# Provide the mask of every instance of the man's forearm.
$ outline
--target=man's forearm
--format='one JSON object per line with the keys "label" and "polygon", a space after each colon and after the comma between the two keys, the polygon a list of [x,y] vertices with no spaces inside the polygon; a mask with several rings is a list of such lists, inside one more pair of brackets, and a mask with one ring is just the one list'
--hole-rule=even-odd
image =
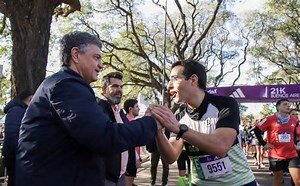
{"label": "man's forearm", "polygon": [[219,128],[212,134],[206,134],[191,130],[189,130],[185,133],[183,135],[183,139],[187,141],[191,144],[200,149],[201,151],[221,157],[226,155],[229,150],[234,143],[236,139],[236,135],[237,133],[234,129],[230,128]]}
{"label": "man's forearm", "polygon": [[182,139],[179,140],[181,141],[176,141],[172,143],[169,141],[162,131],[158,131],[157,133],[156,140],[157,147],[159,151],[162,158],[170,164],[171,164],[176,161],[180,154],[182,149],[183,143]]}

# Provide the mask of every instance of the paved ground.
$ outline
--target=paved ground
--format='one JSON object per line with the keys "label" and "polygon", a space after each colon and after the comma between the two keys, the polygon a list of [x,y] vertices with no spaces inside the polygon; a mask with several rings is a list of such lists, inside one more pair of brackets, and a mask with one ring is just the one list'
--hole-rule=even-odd
{"label": "paved ground", "polygon": [[[251,157],[251,159],[248,159],[248,162],[255,175],[257,181],[259,185],[260,186],[271,186],[273,177],[270,174],[270,170],[269,172],[268,168],[269,167],[259,169],[254,165],[254,161]],[[150,161],[148,161],[143,164],[143,168],[139,169],[137,177],[134,183],[140,186],[150,185],[151,180],[150,179]],[[177,164],[175,163],[171,165],[170,166],[169,179],[168,186],[177,186],[178,173],[177,168]],[[162,166],[160,161],[159,165],[156,184],[161,185]],[[283,186],[290,186],[290,176],[285,176],[284,178],[284,182]],[[264,162],[265,162],[267,166],[267,162],[266,158]]]}
{"label": "paved ground", "polygon": [[[254,165],[254,161],[251,157],[251,159],[248,159],[248,162],[255,175],[257,181],[259,185],[260,186],[271,186],[273,177],[270,174],[270,170],[269,172],[268,167],[260,169],[256,169],[258,168]],[[151,180],[150,179],[150,161],[146,161],[138,171],[138,175],[134,183],[140,186],[150,185]],[[175,163],[171,165],[170,164],[169,179],[168,186],[177,186],[178,173],[177,168],[177,164]],[[162,166],[160,161],[157,176],[158,174],[157,181],[157,185],[161,185]],[[284,177],[284,182],[283,186],[290,186],[290,179],[289,175]],[[3,184],[3,179],[2,181],[0,176],[0,186],[6,186],[6,184]],[[146,154],[142,156],[144,157],[148,156],[150,155],[145,153]],[[267,160],[265,160],[266,165],[267,164]]]}

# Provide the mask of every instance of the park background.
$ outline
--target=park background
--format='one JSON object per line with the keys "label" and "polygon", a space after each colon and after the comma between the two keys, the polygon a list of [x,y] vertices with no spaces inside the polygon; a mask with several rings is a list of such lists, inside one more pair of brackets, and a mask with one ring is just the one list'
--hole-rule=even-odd
{"label": "park background", "polygon": [[[8,101],[25,89],[35,90],[44,78],[59,70],[60,66],[59,55],[59,39],[66,33],[76,30],[85,31],[95,34],[103,43],[102,55],[106,69],[101,76],[111,71],[121,71],[124,75],[124,99],[142,97],[147,103],[166,103],[171,104],[166,87],[170,67],[175,61],[190,58],[198,60],[206,66],[208,74],[208,87],[218,87],[252,85],[272,85],[299,84],[300,58],[300,2],[296,0],[168,0],[64,0],[48,1],[14,0],[8,1],[0,0],[0,71],[1,77],[0,116],[3,116],[3,108]],[[248,103],[240,105],[241,115],[250,122],[275,112],[274,103]],[[100,95],[100,80],[92,85],[97,95]],[[295,101],[291,107],[299,109],[299,101]]]}

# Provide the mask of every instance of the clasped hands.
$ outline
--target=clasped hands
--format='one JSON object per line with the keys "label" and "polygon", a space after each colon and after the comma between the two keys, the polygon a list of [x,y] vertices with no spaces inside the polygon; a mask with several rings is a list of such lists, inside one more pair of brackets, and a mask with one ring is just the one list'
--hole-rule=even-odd
{"label": "clasped hands", "polygon": [[180,132],[179,131],[178,125],[179,125],[178,121],[177,121],[175,116],[170,109],[164,106],[156,104],[153,104],[149,106],[145,114],[145,115],[154,117],[156,121],[158,130],[160,130],[163,128],[165,128],[171,132],[176,133]]}

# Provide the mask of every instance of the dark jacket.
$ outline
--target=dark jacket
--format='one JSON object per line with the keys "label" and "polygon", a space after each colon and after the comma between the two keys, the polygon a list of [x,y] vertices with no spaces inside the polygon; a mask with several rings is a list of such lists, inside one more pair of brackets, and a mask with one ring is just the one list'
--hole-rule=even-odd
{"label": "dark jacket", "polygon": [[3,144],[3,151],[4,155],[7,154],[16,153],[17,145],[18,145],[19,133],[21,122],[27,107],[28,106],[21,101],[22,100],[13,99],[6,105],[4,109],[4,113],[6,114],[5,123],[4,122],[5,128],[5,136]]}
{"label": "dark jacket", "polygon": [[[120,175],[121,167],[121,154],[114,154],[116,155],[107,156],[103,158],[105,167],[105,178],[116,183],[117,183]],[[110,104],[105,100],[99,98],[98,103],[101,107],[103,107],[105,113],[108,115],[112,122],[116,122],[115,116]],[[120,115],[123,122],[124,123],[125,123],[129,122],[125,114],[121,109],[120,111]],[[132,152],[132,147],[131,150]],[[134,152],[134,147],[133,150]]]}
{"label": "dark jacket", "polygon": [[60,186],[100,186],[104,185],[103,165],[100,156],[116,154],[138,145],[144,145],[153,140],[157,129],[155,121],[152,117],[144,117],[129,124],[119,125],[113,124],[103,110],[97,103],[93,90],[80,75],[64,66],[61,71],[45,79],[37,90],[24,116],[21,126],[16,162],[16,186],[51,186],[55,185]]}
{"label": "dark jacket", "polygon": [[[152,142],[147,144],[146,146],[146,150],[151,153],[152,153],[158,150],[157,147],[155,138]],[[165,132],[164,133],[168,140],[170,137],[170,132],[169,131],[165,129]]]}

